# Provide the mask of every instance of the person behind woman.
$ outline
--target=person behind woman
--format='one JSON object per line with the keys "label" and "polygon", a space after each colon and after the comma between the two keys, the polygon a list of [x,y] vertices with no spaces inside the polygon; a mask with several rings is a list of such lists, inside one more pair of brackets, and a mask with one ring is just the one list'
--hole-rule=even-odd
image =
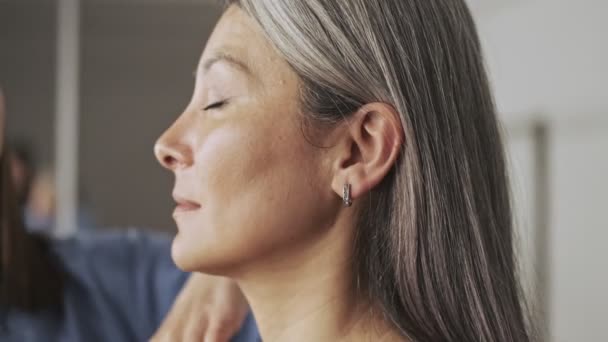
{"label": "person behind woman", "polygon": [[[170,240],[162,235],[147,234],[134,231],[107,233],[102,232],[82,234],[66,240],[53,240],[25,229],[11,171],[10,147],[4,142],[5,110],[3,94],[0,88],[0,340],[5,342],[92,341],[144,341],[150,338],[160,324],[189,275],[178,270],[170,259]],[[179,322],[165,321],[162,327],[155,335],[162,341],[191,340],[205,338],[213,342],[226,342],[234,335],[233,341],[254,341],[258,338],[255,323],[250,316],[242,326],[248,311],[247,304],[236,285],[218,278],[202,277],[197,275],[190,280],[182,297],[195,300],[185,305],[180,304],[183,300],[178,299],[173,316],[185,310],[196,313]]]}
{"label": "person behind woman", "polygon": [[516,271],[510,201],[502,141],[474,22],[464,0],[306,0],[231,0],[200,57],[192,99],[175,123],[159,138],[154,151],[161,164],[175,173],[174,197],[177,203],[174,217],[179,229],[172,246],[173,259],[181,269],[229,276],[236,279],[251,304],[264,341],[527,341],[535,339],[529,329]]}

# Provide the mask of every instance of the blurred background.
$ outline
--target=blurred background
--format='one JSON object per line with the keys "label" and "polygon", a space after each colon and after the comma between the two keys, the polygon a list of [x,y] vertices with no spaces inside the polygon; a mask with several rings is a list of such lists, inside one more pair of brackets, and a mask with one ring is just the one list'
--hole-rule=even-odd
{"label": "blurred background", "polygon": [[[119,229],[131,226],[172,232],[172,177],[158,166],[151,151],[154,141],[187,104],[193,83],[192,73],[207,38],[221,11],[211,0],[0,0],[0,81],[7,100],[9,138],[18,151],[13,170],[22,177],[24,196],[28,196],[28,219],[31,226],[65,236],[77,229]],[[471,0],[506,136],[511,167],[521,261],[526,288],[546,329],[545,341],[608,341],[608,244],[608,87],[607,0]]]}

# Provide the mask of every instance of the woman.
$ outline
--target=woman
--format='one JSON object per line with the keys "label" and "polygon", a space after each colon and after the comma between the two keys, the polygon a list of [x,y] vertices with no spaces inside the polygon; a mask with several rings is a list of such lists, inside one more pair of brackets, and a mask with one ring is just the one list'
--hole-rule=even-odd
{"label": "woman", "polygon": [[[4,127],[5,117],[4,100],[0,89],[0,341],[30,342],[35,341],[145,341],[156,331],[188,276],[177,269],[169,257],[170,241],[164,237],[130,231],[126,233],[93,233],[62,241],[49,240],[25,230],[22,221],[22,213],[19,209],[10,170],[9,148],[4,142]],[[240,328],[248,310],[247,304],[241,297],[239,288],[223,279],[197,276],[188,281],[187,290],[178,297],[176,307],[155,336],[161,341],[190,340],[205,338],[214,342],[225,342],[238,332],[232,341],[255,341],[257,334],[252,317]],[[175,316],[184,311],[197,314],[176,322]],[[189,299],[190,303],[184,305],[182,297]]]}
{"label": "woman", "polygon": [[515,269],[511,216],[502,143],[473,20],[463,0],[386,0],[304,1],[244,0],[231,1],[206,45],[197,70],[193,96],[186,109],[158,141],[154,150],[161,164],[176,174],[173,196],[178,204],[173,215],[179,229],[172,246],[173,259],[181,269],[229,276],[237,280],[252,307],[264,341],[530,341]]}

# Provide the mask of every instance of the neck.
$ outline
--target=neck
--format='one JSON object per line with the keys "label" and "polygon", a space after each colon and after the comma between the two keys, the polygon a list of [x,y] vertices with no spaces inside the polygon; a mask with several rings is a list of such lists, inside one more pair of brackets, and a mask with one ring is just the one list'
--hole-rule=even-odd
{"label": "neck", "polygon": [[354,285],[352,270],[352,232],[342,228],[346,225],[336,225],[305,246],[297,248],[289,247],[289,254],[276,255],[259,262],[246,273],[240,275],[237,279],[253,310],[263,341],[372,341],[389,340],[384,338],[392,329],[382,320],[375,319],[368,301],[358,294]]}

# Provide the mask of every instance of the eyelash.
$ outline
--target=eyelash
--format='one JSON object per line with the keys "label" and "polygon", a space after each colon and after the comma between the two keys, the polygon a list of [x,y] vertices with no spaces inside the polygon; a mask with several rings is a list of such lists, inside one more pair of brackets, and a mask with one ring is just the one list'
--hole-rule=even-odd
{"label": "eyelash", "polygon": [[206,111],[212,109],[220,108],[225,105],[227,101],[224,100],[222,101],[215,102],[209,105],[204,108],[203,107],[203,111]]}

